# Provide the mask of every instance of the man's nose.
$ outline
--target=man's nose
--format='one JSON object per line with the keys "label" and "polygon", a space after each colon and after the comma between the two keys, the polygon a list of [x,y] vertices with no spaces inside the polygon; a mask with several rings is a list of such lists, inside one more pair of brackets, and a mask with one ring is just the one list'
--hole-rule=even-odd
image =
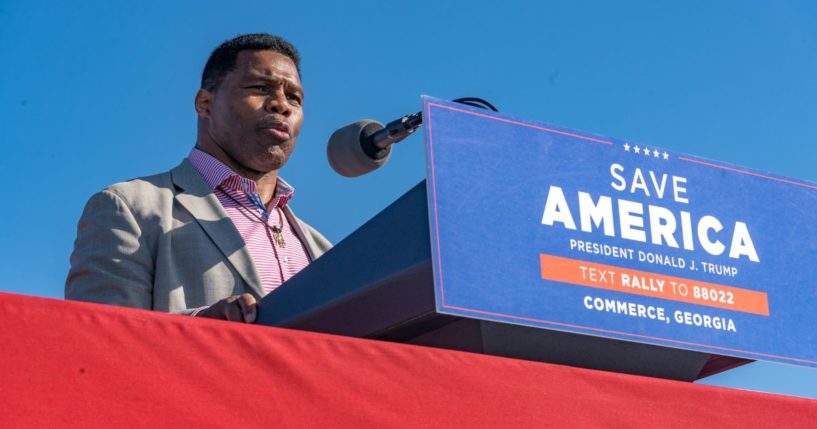
{"label": "man's nose", "polygon": [[291,107],[288,102],[286,95],[284,91],[279,89],[270,95],[267,99],[265,103],[265,110],[271,113],[277,113],[288,117],[291,113]]}

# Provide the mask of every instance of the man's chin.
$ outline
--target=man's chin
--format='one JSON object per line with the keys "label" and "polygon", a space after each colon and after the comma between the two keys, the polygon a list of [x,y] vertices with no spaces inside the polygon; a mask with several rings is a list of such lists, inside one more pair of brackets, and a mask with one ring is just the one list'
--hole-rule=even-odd
{"label": "man's chin", "polygon": [[264,174],[281,169],[285,165],[288,160],[289,156],[281,151],[277,151],[265,154],[260,157],[253,162],[251,167],[258,172]]}
{"label": "man's chin", "polygon": [[264,175],[282,168],[287,162],[291,153],[293,143],[288,142],[281,144],[275,144],[271,145],[267,144],[263,145],[257,152],[245,154],[245,158],[239,161],[248,172],[257,175]]}

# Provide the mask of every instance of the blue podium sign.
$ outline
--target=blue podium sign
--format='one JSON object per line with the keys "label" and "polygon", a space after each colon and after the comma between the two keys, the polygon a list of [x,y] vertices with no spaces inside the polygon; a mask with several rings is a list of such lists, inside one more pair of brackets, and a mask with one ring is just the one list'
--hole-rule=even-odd
{"label": "blue podium sign", "polygon": [[442,313],[733,356],[817,367],[817,185],[642,144],[537,123],[424,96],[423,105],[427,167],[428,200],[437,310]]}

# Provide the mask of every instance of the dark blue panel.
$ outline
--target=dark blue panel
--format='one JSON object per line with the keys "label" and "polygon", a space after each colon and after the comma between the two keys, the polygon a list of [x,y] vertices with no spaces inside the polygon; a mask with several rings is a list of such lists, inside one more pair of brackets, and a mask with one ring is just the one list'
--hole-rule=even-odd
{"label": "dark blue panel", "polygon": [[[817,366],[817,286],[817,185],[645,145],[556,127],[425,97],[424,104],[429,210],[438,312],[742,357]],[[574,282],[543,272],[543,260],[548,269],[563,263],[558,273],[582,279]],[[587,222],[587,231],[582,229],[582,213],[599,215],[602,223]]]}

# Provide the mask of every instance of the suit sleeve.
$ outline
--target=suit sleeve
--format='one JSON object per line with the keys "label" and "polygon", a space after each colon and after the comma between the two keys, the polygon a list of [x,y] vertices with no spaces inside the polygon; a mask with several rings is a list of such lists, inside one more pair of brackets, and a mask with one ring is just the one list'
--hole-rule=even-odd
{"label": "suit sleeve", "polygon": [[104,190],[92,196],[86,205],[78,225],[77,236],[70,260],[71,266],[65,285],[65,298],[69,299],[147,309],[152,309],[152,294],[154,279],[154,259],[148,242],[136,216],[130,206],[116,192]]}

